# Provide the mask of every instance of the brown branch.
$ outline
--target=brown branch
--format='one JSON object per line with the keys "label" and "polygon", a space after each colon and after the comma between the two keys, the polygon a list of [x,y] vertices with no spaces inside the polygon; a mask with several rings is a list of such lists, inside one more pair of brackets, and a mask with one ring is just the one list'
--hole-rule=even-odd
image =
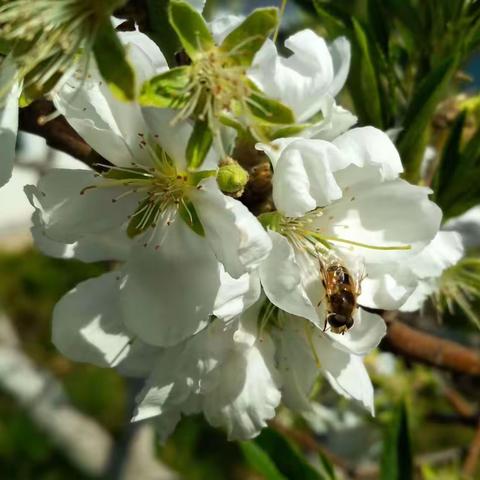
{"label": "brown branch", "polygon": [[453,372],[467,374],[473,376],[480,376],[480,355],[475,351],[458,343],[440,338],[424,332],[415,329],[401,322],[394,320],[386,319],[388,327],[387,334],[381,345],[382,349],[395,353],[408,359]]}
{"label": "brown branch", "polygon": [[475,436],[471,444],[465,461],[463,467],[463,474],[468,478],[473,478],[476,472],[480,455],[480,421],[479,421]]}
{"label": "brown branch", "polygon": [[91,167],[96,162],[103,163],[106,161],[84,141],[67,122],[63,116],[59,116],[45,123],[43,121],[44,117],[55,111],[52,102],[43,99],[34,101],[28,106],[20,109],[19,116],[19,129],[43,137],[49,146],[56,149],[64,152],[78,159]]}

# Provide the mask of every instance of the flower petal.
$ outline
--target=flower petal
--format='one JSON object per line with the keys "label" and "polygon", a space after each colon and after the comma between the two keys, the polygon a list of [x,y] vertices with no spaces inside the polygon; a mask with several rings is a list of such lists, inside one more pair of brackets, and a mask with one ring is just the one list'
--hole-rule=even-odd
{"label": "flower petal", "polygon": [[337,37],[328,47],[328,49],[333,63],[334,77],[329,89],[329,93],[334,97],[338,94],[343,87],[347,79],[350,67],[351,51],[350,43],[346,37]]}
{"label": "flower petal", "polygon": [[363,355],[368,353],[372,350],[377,347],[381,340],[386,335],[386,326],[385,322],[381,316],[367,311],[359,307],[354,318],[354,325],[348,331],[343,334],[336,334],[327,329],[327,336],[341,349],[349,353],[353,353],[359,355]]}
{"label": "flower petal", "polygon": [[130,257],[122,269],[125,275],[121,301],[127,327],[147,343],[160,346],[167,346],[175,344],[196,333],[208,324],[209,317],[215,310],[221,283],[221,266],[209,249],[205,239],[192,231],[181,219],[177,218],[169,227],[159,251],[138,245],[133,248]]}
{"label": "flower petal", "polygon": [[[261,429],[267,426],[266,421],[274,417],[275,413],[275,408],[279,405],[281,396],[278,386],[279,381],[274,364],[274,346],[270,337],[265,333],[252,345],[243,343],[232,346],[224,357],[221,364],[212,374],[216,381],[211,381],[203,402],[203,406],[206,419],[214,426],[225,428],[229,440],[244,440],[252,438],[259,434]],[[242,327],[252,334],[252,329],[256,331],[257,309],[251,309],[241,321],[246,324]],[[216,387],[211,387],[214,382]]]}
{"label": "flower petal", "polygon": [[353,172],[347,176],[348,171],[343,173],[341,185],[352,185],[366,179],[371,179],[375,173],[382,181],[396,179],[402,171],[403,173],[403,168],[399,154],[390,138],[382,131],[373,127],[362,127],[352,129],[337,137],[333,142],[349,159],[351,164],[360,168],[349,168]]}
{"label": "flower petal", "polygon": [[284,321],[280,322],[282,326],[271,331],[276,345],[276,357],[282,381],[282,402],[289,408],[299,413],[306,413],[312,411],[312,403],[310,399],[310,395],[315,382],[319,374],[319,370],[314,358],[312,349],[309,344],[307,336],[314,327],[302,318],[288,315],[283,316]]}
{"label": "flower petal", "polygon": [[309,140],[299,139],[288,144],[277,161],[272,181],[273,191],[273,198],[277,209],[287,216],[292,217],[299,217],[319,206],[328,204],[342,197],[342,192],[335,179],[333,173],[346,167],[350,161],[336,147],[329,142],[321,140]]}
{"label": "flower petal", "polygon": [[206,239],[219,261],[224,265],[227,272],[234,278],[238,278],[245,273],[256,269],[269,253],[271,248],[271,242],[267,233],[253,214],[240,202],[222,193],[219,189],[214,178],[210,178],[201,183],[201,190],[195,190],[190,196],[206,234]]}
{"label": "flower petal", "polygon": [[480,206],[475,206],[463,214],[447,221],[442,228],[448,231],[456,231],[461,234],[463,243],[466,248],[477,248],[480,244]]}
{"label": "flower petal", "polygon": [[76,361],[92,363],[102,367],[117,367],[123,374],[135,376],[144,376],[148,371],[152,360],[159,353],[159,349],[148,346],[127,332],[121,321],[122,317],[118,302],[118,284],[116,272],[110,272],[99,277],[91,279],[81,283],[75,288],[64,296],[56,305],[53,313],[52,336],[54,344],[63,354]]}
{"label": "flower petal", "polygon": [[276,232],[270,231],[269,234],[272,241],[272,250],[269,256],[261,265],[259,269],[261,282],[266,295],[273,304],[286,312],[302,317],[306,318],[319,325],[319,318],[316,310],[303,287],[300,268],[296,261],[295,255],[293,249],[286,238]]}
{"label": "flower petal", "polygon": [[326,338],[318,335],[315,342],[317,354],[319,358],[321,366],[332,387],[340,394],[348,398],[352,398],[360,402],[368,410],[374,415],[374,393],[372,385],[361,356],[350,354],[334,348]]}
{"label": "flower petal", "polygon": [[[371,263],[385,263],[402,261],[412,256],[432,240],[438,230],[441,217],[441,209],[427,198],[432,191],[426,188],[412,185],[402,180],[398,179],[388,182],[366,182],[343,189],[344,195],[342,199],[335,202],[323,209],[323,215],[316,220],[316,225],[324,236],[332,242],[338,250],[344,251],[346,256],[353,253],[363,258],[367,265]],[[358,243],[366,245],[360,247]]]}
{"label": "flower petal", "polygon": [[127,221],[128,215],[134,211],[138,204],[139,194],[132,194],[125,197],[116,199],[121,194],[125,192],[125,186],[104,188],[98,187],[103,180],[93,172],[85,170],[53,169],[39,180],[37,187],[31,185],[25,186],[25,192],[31,203],[40,213],[44,232],[50,238],[59,242],[72,243],[87,234],[105,232],[120,226]]}

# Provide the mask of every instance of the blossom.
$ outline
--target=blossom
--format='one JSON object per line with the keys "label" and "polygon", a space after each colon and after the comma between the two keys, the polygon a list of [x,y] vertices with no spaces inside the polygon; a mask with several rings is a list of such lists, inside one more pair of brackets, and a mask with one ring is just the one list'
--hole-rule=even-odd
{"label": "blossom", "polygon": [[436,293],[438,294],[440,289],[440,277],[445,270],[454,265],[464,256],[464,250],[460,234],[453,231],[440,231],[428,245],[417,255],[408,261],[407,265],[415,279],[416,283],[416,287],[404,304],[400,306],[399,310],[407,312],[419,310],[427,299],[429,297]]}
{"label": "blossom", "polygon": [[[145,111],[146,123],[139,104],[118,102],[93,67],[89,78],[79,86],[73,77],[54,98],[55,105],[81,136],[110,163],[101,176],[93,171],[52,169],[40,180],[37,187],[27,187],[26,191],[37,211],[34,216],[36,237],[45,237],[59,244],[73,244],[72,248],[64,248],[44,240],[42,245],[58,254],[80,255],[88,259],[112,258],[124,261],[117,273],[117,286],[128,327],[146,342],[157,345],[172,345],[206,327],[210,314],[230,318],[257,299],[258,290],[252,290],[247,272],[256,268],[268,253],[271,246],[269,237],[253,215],[239,202],[220,191],[215,179],[218,159],[213,151],[207,155],[201,171],[187,168],[185,148],[193,127],[187,123],[177,126],[173,136],[170,124],[171,112],[149,109]],[[139,79],[166,68],[164,57],[153,42],[139,32],[128,32],[122,39],[127,42]]]}
{"label": "blossom", "polygon": [[280,56],[273,41],[267,40],[258,52],[248,73],[251,79],[267,94],[292,108],[299,123],[308,124],[308,128],[301,130],[301,136],[320,138],[327,140],[333,139],[356,123],[356,117],[335,103],[335,97],[341,90],[347,78],[350,65],[350,45],[346,37],[339,37],[328,46],[323,39],[310,29],[305,29],[294,34],[285,41],[285,47],[293,53],[287,58]]}
{"label": "blossom", "polygon": [[133,419],[137,421],[149,418],[155,420],[160,437],[164,439],[172,432],[181,415],[202,412],[211,424],[225,429],[230,439],[244,439],[254,437],[275,414],[275,409],[280,402],[279,375],[275,368],[273,341],[266,335],[257,337],[257,319],[259,303],[228,323],[216,319],[196,335],[174,346],[167,348],[152,347],[135,336],[124,323],[116,285],[115,273],[108,273],[98,278],[83,282],[62,298],[55,308],[53,316],[53,341],[59,350],[72,359],[116,368],[125,375],[146,378],[145,385],[137,400],[138,405]]}
{"label": "blossom", "polygon": [[356,280],[359,305],[376,309],[396,309],[415,288],[404,267],[405,260],[421,250],[432,240],[438,230],[441,216],[440,209],[428,199],[429,189],[411,185],[397,177],[403,169],[399,156],[393,144],[384,133],[371,127],[351,129],[331,142],[310,139],[281,139],[269,145],[258,145],[268,154],[273,166],[273,198],[277,211],[263,215],[262,222],[268,227],[273,246],[272,251],[259,268],[263,289],[271,302],[285,312],[308,319],[341,348],[345,348],[352,353],[362,355],[378,343],[386,330],[382,318],[361,308],[354,310],[353,327],[344,334],[339,335],[326,328],[327,305],[321,271],[322,266],[332,261],[344,266]]}

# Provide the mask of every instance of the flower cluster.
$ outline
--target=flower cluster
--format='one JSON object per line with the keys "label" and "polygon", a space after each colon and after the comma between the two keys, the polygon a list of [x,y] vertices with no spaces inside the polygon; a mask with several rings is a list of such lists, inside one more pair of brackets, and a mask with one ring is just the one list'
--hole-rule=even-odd
{"label": "flower cluster", "polygon": [[[267,35],[278,27],[276,9],[258,9],[245,19],[225,17],[208,24],[196,10],[181,0],[172,0],[169,15],[188,57],[187,65],[170,68],[157,45],[139,31],[119,33],[136,73],[137,101],[121,102],[106,85],[94,60],[85,79],[73,75],[52,95],[56,107],[84,140],[106,160],[93,170],[52,170],[26,192],[35,209],[32,233],[39,248],[49,255],[86,261],[113,260],[114,270],[77,286],[57,303],[53,318],[53,340],[58,349],[72,359],[118,369],[122,373],[146,379],[133,420],[154,419],[163,438],[168,436],[182,415],[202,412],[211,424],[225,429],[230,439],[246,439],[257,435],[281,403],[302,414],[311,413],[310,397],[321,372],[337,393],[357,401],[374,414],[373,389],[362,359],[382,340],[387,328],[377,309],[397,309],[413,294],[418,282],[418,259],[438,233],[441,210],[429,200],[430,189],[409,184],[400,178],[403,164],[389,136],[374,127],[352,128],[357,119],[334,100],[347,78],[351,51],[345,37],[328,44],[310,29],[298,32],[284,42],[291,55],[284,59]],[[271,208],[258,213],[246,200],[255,161],[271,164]]]}

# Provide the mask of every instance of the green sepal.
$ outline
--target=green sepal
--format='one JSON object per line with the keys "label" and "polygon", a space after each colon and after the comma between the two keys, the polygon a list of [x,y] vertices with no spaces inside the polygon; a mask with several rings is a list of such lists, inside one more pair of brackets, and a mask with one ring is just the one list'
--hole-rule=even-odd
{"label": "green sepal", "polygon": [[127,54],[112,25],[110,19],[106,19],[100,26],[97,33],[93,47],[93,51],[100,73],[106,82],[113,94],[121,101],[131,101],[135,99],[135,88],[136,84],[135,79],[135,73],[127,58]]}
{"label": "green sepal", "polygon": [[284,127],[278,128],[272,128],[268,129],[268,135],[269,139],[274,140],[280,138],[295,136],[299,134],[307,128],[313,127],[313,124],[309,123],[307,124],[299,124],[289,125]]}
{"label": "green sepal", "polygon": [[261,92],[253,91],[246,103],[251,114],[262,123],[270,125],[290,125],[295,123],[295,116],[292,110],[281,102],[268,97]]}
{"label": "green sepal", "polygon": [[279,20],[278,9],[273,7],[267,8],[260,8],[253,11],[240,25],[227,35],[220,47],[221,50],[229,54],[231,62],[239,65],[250,66],[256,53],[262,46],[267,38],[275,29]]}
{"label": "green sepal", "polygon": [[157,214],[160,207],[159,205],[155,205],[151,210],[146,220],[145,218],[145,213],[137,213],[142,209],[144,209],[147,204],[150,203],[150,199],[148,198],[139,204],[128,224],[127,229],[127,234],[131,239],[145,232],[149,227],[153,226],[155,218]]}
{"label": "green sepal", "polygon": [[194,127],[186,148],[186,152],[187,166],[191,169],[196,169],[201,166],[212,145],[213,137],[207,121],[196,120]]}
{"label": "green sepal", "polygon": [[201,223],[195,208],[193,204],[187,201],[188,202],[182,202],[179,208],[179,214],[183,221],[196,233],[200,236],[205,237],[205,232],[203,226]]}
{"label": "green sepal", "polygon": [[169,7],[169,17],[170,23],[176,32],[183,47],[190,58],[194,60],[206,51],[212,48],[215,44],[213,38],[203,17],[189,4],[184,1],[178,0],[171,0]]}
{"label": "green sepal", "polygon": [[139,100],[139,103],[144,106],[152,106],[160,108],[169,108],[180,109],[186,104],[189,98],[187,91],[187,87],[190,80],[190,67],[186,66],[182,66],[171,69],[148,80],[142,87]]}
{"label": "green sepal", "polygon": [[207,178],[211,177],[215,177],[217,174],[217,170],[202,170],[200,171],[189,172],[187,173],[188,177],[188,181],[190,185],[196,186],[202,181]]}

